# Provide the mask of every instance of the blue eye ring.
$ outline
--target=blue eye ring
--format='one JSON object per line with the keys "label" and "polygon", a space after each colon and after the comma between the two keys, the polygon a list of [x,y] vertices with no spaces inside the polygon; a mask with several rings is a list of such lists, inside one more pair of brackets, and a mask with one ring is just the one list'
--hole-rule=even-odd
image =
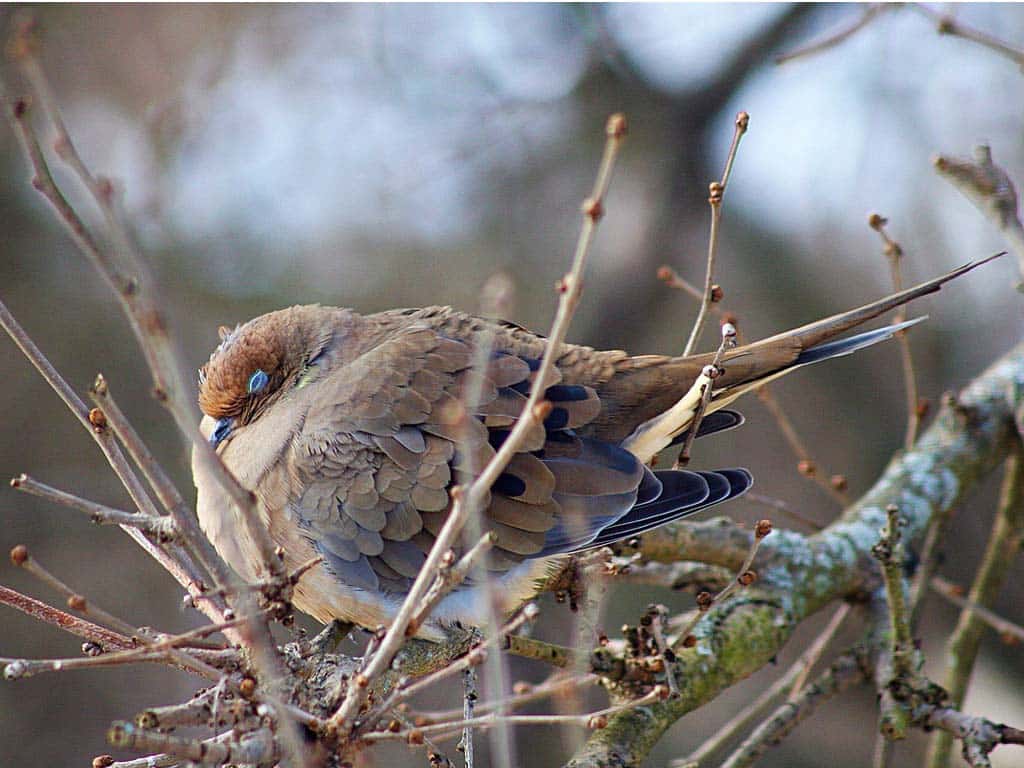
{"label": "blue eye ring", "polygon": [[247,388],[249,394],[255,394],[263,390],[267,385],[269,381],[268,375],[262,370],[258,368],[250,377],[248,381]]}

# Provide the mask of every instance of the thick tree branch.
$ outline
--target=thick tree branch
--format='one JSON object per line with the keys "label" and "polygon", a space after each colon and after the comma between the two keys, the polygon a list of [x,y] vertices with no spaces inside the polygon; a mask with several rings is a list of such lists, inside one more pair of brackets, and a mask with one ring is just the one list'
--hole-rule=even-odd
{"label": "thick tree branch", "polygon": [[[914,450],[897,456],[874,487],[839,519],[813,537],[780,530],[763,544],[757,565],[762,580],[738,598],[713,608],[695,629],[696,646],[679,652],[675,670],[680,697],[640,709],[623,712],[609,719],[608,727],[592,735],[568,765],[575,767],[639,764],[664,732],[678,719],[769,662],[785,643],[798,623],[833,600],[879,587],[879,573],[870,551],[886,518],[886,507],[895,503],[904,519],[903,537],[909,547],[918,546],[931,519],[957,505],[972,485],[1006,456],[1014,437],[1014,415],[1024,402],[1024,347],[1021,343],[961,392],[959,399],[949,398],[932,426],[922,436]],[[614,698],[629,698],[628,685],[609,686]],[[691,526],[670,525],[665,537]]]}

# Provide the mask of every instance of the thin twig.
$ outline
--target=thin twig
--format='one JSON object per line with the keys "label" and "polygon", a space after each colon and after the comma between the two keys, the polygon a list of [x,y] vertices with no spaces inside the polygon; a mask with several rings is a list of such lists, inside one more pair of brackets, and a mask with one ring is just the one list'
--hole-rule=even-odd
{"label": "thin twig", "polygon": [[74,590],[43,566],[36,558],[32,557],[25,545],[19,545],[12,550],[11,558],[14,563],[61,595],[67,602],[69,607],[100,622],[108,627],[129,637],[141,636],[138,628],[133,626],[109,613]]}
{"label": "thin twig", "polygon": [[[82,162],[66,129],[60,124],[61,159],[66,161],[101,209],[110,213],[107,219],[113,237],[124,248],[118,255],[110,251],[95,237],[55,182],[48,163],[30,124],[30,102],[19,98],[11,110],[15,129],[33,172],[32,186],[52,205],[59,221],[115,294],[144,354],[154,381],[154,396],[170,413],[182,434],[190,441],[197,458],[211,473],[240,509],[243,523],[261,555],[265,567],[274,575],[281,575],[282,565],[268,532],[259,522],[255,496],[234,478],[197,427],[178,353],[168,333],[165,319],[149,289],[142,260],[131,245],[131,239],[111,208],[112,196],[104,191]],[[16,32],[14,45],[20,48],[18,57],[23,67],[32,66],[35,72],[28,79],[33,86],[43,85],[42,91],[33,89],[36,101],[47,105],[50,90],[42,70],[33,59],[32,26],[26,24]],[[182,530],[199,547],[201,537],[196,520]],[[44,110],[52,122],[58,112],[51,102]],[[121,269],[116,255],[129,266],[128,272]]]}
{"label": "thin twig", "polygon": [[456,487],[451,492],[453,503],[450,513],[408,594],[376,652],[346,691],[345,699],[330,719],[330,726],[344,735],[351,731],[356,714],[366,698],[370,682],[378,677],[391,663],[404,641],[420,602],[434,579],[441,559],[460,533],[467,516],[479,508],[491,486],[536,424],[542,421],[550,407],[542,408],[542,397],[555,360],[559,356],[568,326],[581,294],[583,270],[597,224],[603,212],[603,203],[618,152],[626,132],[626,118],[617,114],[610,117],[606,129],[607,141],[592,194],[583,204],[583,223],[570,271],[559,284],[560,299],[556,315],[541,363],[535,375],[530,394],[514,427],[500,448],[468,488]]}
{"label": "thin twig", "polygon": [[765,506],[779,513],[805,525],[815,531],[821,531],[825,526],[810,518],[795,509],[788,502],[751,491],[748,491],[743,497],[745,500]]}
{"label": "thin twig", "polygon": [[[108,216],[112,237],[123,249],[120,259],[128,265],[130,274],[125,274],[115,262],[114,254],[101,247],[54,181],[47,162],[29,123],[29,102],[19,98],[10,113],[23,150],[34,173],[33,185],[52,206],[77,245],[112,289],[140,345],[154,381],[154,397],[168,410],[182,434],[190,441],[196,461],[207,469],[238,507],[243,527],[257,548],[263,566],[272,577],[285,577],[283,559],[279,557],[267,528],[260,523],[255,495],[240,485],[198,429],[179,355],[167,330],[166,322],[150,290],[142,261],[116,215]],[[255,600],[244,590],[234,596],[236,613],[252,617],[250,623],[241,629],[244,641],[250,644],[253,662],[268,686],[284,674],[265,614],[256,610]],[[268,692],[263,693],[269,708],[280,719],[278,733],[283,739],[286,756],[304,766],[306,752],[296,727],[288,720],[285,705]],[[177,521],[182,536],[198,551],[210,551],[209,542],[203,537],[194,514],[184,514]],[[31,25],[23,25],[16,33],[17,58],[32,59],[34,48]],[[208,563],[219,588],[230,584],[228,566],[214,553]],[[64,131],[62,158],[72,158],[71,171],[81,172],[84,168],[70,139]],[[112,195],[102,195],[89,174],[79,179],[94,194],[101,210],[112,206]],[[49,93],[36,93],[36,100],[44,100]],[[46,84],[40,67],[37,80]],[[48,111],[52,120],[56,109]]]}
{"label": "thin twig", "polygon": [[823,39],[788,53],[780,55],[775,59],[775,63],[779,65],[801,58],[812,56],[837,46],[851,37],[866,26],[883,12],[891,9],[895,6],[879,3],[874,3],[866,6],[859,17],[852,22],[845,25],[837,31],[829,34]]}
{"label": "thin twig", "polygon": [[[91,421],[89,409],[36,345],[9,311],[4,303],[0,300],[0,324],[31,363],[93,438],[138,509],[148,517],[159,517],[158,510],[108,429]],[[131,526],[121,526],[126,533],[149,554],[155,559],[184,587],[197,603],[202,611],[215,621],[223,619],[223,611],[215,604],[203,599],[203,576],[182,548],[161,547],[145,536],[143,532]]]}
{"label": "thin twig", "polygon": [[[924,404],[920,402],[916,374],[909,339],[906,331],[897,331],[896,335],[900,350],[907,411],[907,422],[904,439],[904,449],[909,451],[916,441],[923,415]],[[894,292],[900,292],[903,288],[901,269],[901,260],[904,254],[902,247],[886,232],[887,219],[876,213],[869,216],[869,224],[879,235],[883,243],[883,252],[889,263]],[[902,305],[895,311],[894,323],[903,323],[906,319],[906,305]]]}
{"label": "thin twig", "polygon": [[914,3],[909,6],[917,12],[935,22],[937,31],[941,35],[948,35],[958,37],[976,43],[1008,58],[1024,70],[1024,51],[1014,47],[1007,43],[993,36],[962,23],[950,14],[938,11],[922,3]]}
{"label": "thin twig", "polygon": [[[982,144],[975,147],[973,159],[964,159],[941,155],[934,158],[933,165],[938,174],[951,183],[966,197],[1000,230],[1017,259],[1019,273],[1024,277],[1024,228],[1018,212],[1018,196],[1012,180],[1005,170],[994,163],[989,145]],[[1024,281],[1017,285],[1018,290],[1024,290]]]}
{"label": "thin twig", "polygon": [[737,114],[734,124],[734,132],[732,142],[727,157],[721,180],[710,184],[708,200],[711,212],[711,218],[704,288],[699,311],[683,353],[685,357],[694,353],[710,307],[712,303],[712,289],[722,203],[740,141],[749,126],[749,115],[742,111]]}
{"label": "thin twig", "polygon": [[450,551],[442,558],[437,576],[410,622],[411,626],[420,626],[443,598],[464,581],[471,570],[481,562],[497,541],[497,535],[493,532],[487,532],[456,562],[454,558],[454,551]]}
{"label": "thin twig", "polygon": [[866,674],[863,656],[855,651],[842,654],[812,683],[804,688],[796,700],[783,703],[734,750],[721,765],[721,768],[750,768],[769,747],[779,743],[801,722],[811,716],[821,704],[855,684],[866,681]]}
{"label": "thin twig", "polygon": [[122,650],[136,647],[131,638],[50,606],[40,601],[0,585],[0,604],[7,605],[23,612],[31,617],[57,627],[98,645],[104,650]]}
{"label": "thin twig", "polygon": [[748,586],[756,580],[756,574],[751,567],[762,542],[771,532],[772,528],[770,520],[765,519],[757,522],[755,526],[753,540],[749,550],[735,578],[723,589],[717,594],[713,596],[708,593],[701,593],[698,597],[698,610],[677,629],[676,637],[670,641],[672,648],[676,650],[692,642],[690,635],[693,629],[713,606],[724,601],[740,588]]}
{"label": "thin twig", "polygon": [[[568,675],[563,672],[558,672],[540,684],[516,683],[513,689],[518,692],[499,700],[493,700],[476,706],[477,715],[501,709],[512,709],[550,697],[554,697],[597,683],[599,678],[596,674]],[[417,721],[423,723],[440,722],[457,718],[462,710],[452,710],[442,711],[426,711],[417,713]]]}
{"label": "thin twig", "polygon": [[575,715],[506,715],[500,718],[495,712],[469,719],[437,723],[420,727],[413,730],[393,732],[370,732],[363,737],[366,742],[371,743],[380,741],[399,740],[415,742],[420,736],[433,735],[441,738],[452,733],[460,733],[465,728],[487,728],[496,726],[499,719],[503,719],[510,725],[544,725],[573,724],[594,729],[605,727],[608,716],[624,711],[649,704],[667,697],[668,687],[659,685],[640,698],[590,713]]}
{"label": "thin twig", "polygon": [[[985,623],[991,623],[988,618],[996,618],[988,609],[994,602],[1024,542],[1024,459],[1019,445],[1006,459],[1000,498],[987,545],[957,624],[947,646],[947,664],[945,683],[953,708],[961,706],[965,698],[971,674],[979,650]],[[944,732],[934,736],[930,745],[928,766],[934,768],[947,765],[952,745],[952,737]],[[932,578],[932,586],[938,581],[940,593],[952,599],[953,590],[940,588],[948,585],[938,578]],[[1010,632],[1004,636],[1022,638],[1020,628],[1016,627],[1016,633]],[[1010,628],[1003,625],[999,631],[1005,632]]]}
{"label": "thin twig", "polygon": [[736,328],[730,323],[724,323],[721,327],[721,341],[711,362],[702,373],[709,380],[703,385],[699,402],[688,427],[688,431],[681,450],[674,465],[675,470],[685,465],[690,461],[692,446],[695,440],[707,409],[711,401],[714,388],[714,380],[721,374],[720,361],[725,351],[736,346]]}
{"label": "thin twig", "polygon": [[762,387],[755,393],[759,400],[766,406],[778,425],[783,436],[797,460],[797,468],[799,473],[813,481],[845,509],[852,501],[846,491],[847,483],[845,475],[835,474],[826,479],[825,473],[819,471],[819,463],[815,461],[786,413],[768,387]]}
{"label": "thin twig", "polygon": [[114,509],[42,483],[24,473],[10,480],[10,487],[86,513],[94,523],[107,525],[112,524],[135,527],[151,535],[161,543],[167,543],[175,538],[175,528],[173,519],[164,516],[152,517],[139,512],[135,513]]}
{"label": "thin twig", "polygon": [[124,447],[149,484],[159,501],[170,514],[179,529],[186,531],[184,539],[193,555],[211,574],[221,589],[234,585],[239,582],[234,573],[221,560],[206,537],[199,529],[195,513],[186,502],[125,415],[111,393],[104,375],[98,373],[89,391],[106,423]]}
{"label": "thin twig", "polygon": [[142,729],[130,723],[115,723],[108,733],[108,741],[114,746],[125,749],[165,752],[202,766],[219,766],[229,764],[260,764],[270,762],[278,757],[274,735],[268,727],[244,734],[239,738],[233,730],[212,739],[202,740],[185,738]]}
{"label": "thin twig", "polygon": [[940,576],[933,576],[929,582],[929,587],[951,603],[963,609],[965,613],[972,614],[998,633],[1003,641],[1012,644],[1024,642],[1024,626],[1010,621],[1002,617],[983,606],[964,596],[964,591],[962,587]]}

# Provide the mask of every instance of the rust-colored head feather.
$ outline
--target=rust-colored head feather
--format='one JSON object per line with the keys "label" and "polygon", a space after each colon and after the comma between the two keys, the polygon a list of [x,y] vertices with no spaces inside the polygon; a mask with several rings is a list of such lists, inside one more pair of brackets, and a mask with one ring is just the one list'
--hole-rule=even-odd
{"label": "rust-colored head feather", "polygon": [[249,390],[249,380],[256,371],[264,371],[270,383],[263,395],[277,390],[283,382],[300,370],[330,338],[330,323],[325,322],[324,314],[329,311],[317,305],[293,307],[261,316],[226,333],[221,329],[221,343],[200,371],[199,403],[204,413],[216,419],[238,415],[251,397]]}

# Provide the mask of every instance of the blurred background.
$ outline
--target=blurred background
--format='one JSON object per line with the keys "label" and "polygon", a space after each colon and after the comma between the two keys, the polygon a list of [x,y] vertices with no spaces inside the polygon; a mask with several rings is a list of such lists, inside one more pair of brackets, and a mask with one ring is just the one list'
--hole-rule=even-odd
{"label": "blurred background", "polygon": [[[889,9],[840,46],[779,66],[774,59],[857,21],[864,7],[831,5],[55,6],[34,8],[44,36],[40,54],[78,148],[93,170],[117,178],[189,367],[199,367],[217,342],[216,329],[289,304],[318,302],[371,310],[442,303],[478,312],[480,288],[493,274],[507,274],[515,287],[508,318],[543,332],[555,312],[553,284],[566,268],[598,161],[607,114],[625,111],[631,131],[609,194],[571,341],[641,353],[682,351],[697,302],[656,280],[657,267],[667,263],[696,285],[703,279],[708,222],[707,183],[720,176],[738,109],[752,115],[726,196],[716,278],[747,339],[763,336],[875,298],[890,289],[888,266],[867,214],[882,212],[905,252],[904,278],[912,283],[1006,247],[992,226],[930,167],[936,152],[967,156],[980,139],[991,144],[996,161],[1019,181],[1024,177],[1024,82],[1019,66],[973,43],[942,35],[913,8]],[[152,402],[141,356],[111,296],[31,188],[13,133],[0,126],[0,295],[48,356],[83,394],[98,370],[186,492],[191,488],[186,451],[161,410]],[[0,765],[83,765],[103,751],[109,722],[187,696],[196,682],[180,673],[144,666],[38,677],[0,685]],[[902,441],[905,417],[897,346],[890,344],[794,376],[774,389],[823,470],[847,474],[854,498],[868,488]],[[182,611],[179,588],[118,530],[93,527],[84,516],[5,490],[0,508],[0,545],[22,544],[75,588],[130,622],[177,632],[201,622],[197,614]],[[1023,325],[1015,262],[1008,257],[915,304],[910,313],[932,317],[911,335],[922,395],[933,400],[968,381],[1018,340]],[[0,344],[6,425],[0,444],[0,475],[22,472],[115,507],[128,502],[92,442],[6,338]],[[699,444],[695,464],[751,467],[760,493],[785,500],[822,523],[838,514],[836,502],[796,471],[796,463],[764,405],[749,398],[746,427]],[[865,688],[832,702],[761,762],[767,766],[868,765],[875,734],[874,694]],[[783,670],[827,617],[816,616],[769,667],[676,724],[648,760],[653,767],[685,755]],[[966,710],[1020,725],[1024,720],[1024,656],[987,633]],[[998,478],[991,478],[956,516],[942,574],[968,584],[989,530]],[[0,607],[0,656],[41,658],[78,655],[78,640]],[[973,5],[954,8],[959,19],[1020,46],[1024,44],[1024,8]],[[582,733],[545,728],[517,732],[517,749],[534,765],[554,765],[569,755]],[[612,631],[652,600],[683,610],[691,597],[637,589],[611,593],[602,623]],[[941,676],[944,645],[957,611],[932,595],[921,628],[931,674]],[[996,608],[1011,618],[1024,619],[1024,566],[1018,561]],[[54,596],[10,565],[0,565],[0,582],[46,599]],[[423,755],[402,749],[363,757],[365,765],[423,765]],[[919,733],[897,747],[897,765],[919,764],[925,739]],[[743,499],[723,511],[742,521],[764,516],[764,508]],[[516,662],[514,678],[539,681],[547,670]],[[439,692],[426,708],[457,706],[455,688]],[[0,29],[8,30],[21,7],[0,7]],[[553,626],[565,621],[563,606],[545,605]],[[996,750],[994,763],[1008,767],[1020,754]],[[851,625],[838,642],[854,640],[860,628]]]}

